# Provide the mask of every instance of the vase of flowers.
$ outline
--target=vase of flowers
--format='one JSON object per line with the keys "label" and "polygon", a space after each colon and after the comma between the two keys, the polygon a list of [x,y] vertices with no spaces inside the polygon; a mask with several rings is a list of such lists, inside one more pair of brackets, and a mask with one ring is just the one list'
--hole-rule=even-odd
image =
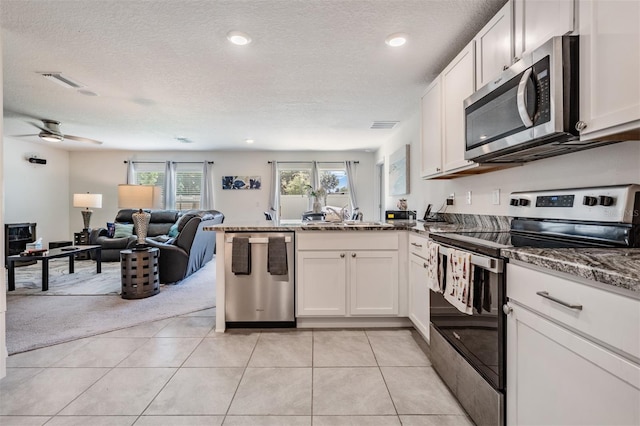
{"label": "vase of flowers", "polygon": [[326,190],[322,187],[316,188],[318,189],[313,189],[310,185],[306,185],[305,188],[307,195],[314,198],[313,205],[312,209],[314,213],[320,213],[322,210],[322,206],[321,199],[325,199],[323,198],[326,197]]}

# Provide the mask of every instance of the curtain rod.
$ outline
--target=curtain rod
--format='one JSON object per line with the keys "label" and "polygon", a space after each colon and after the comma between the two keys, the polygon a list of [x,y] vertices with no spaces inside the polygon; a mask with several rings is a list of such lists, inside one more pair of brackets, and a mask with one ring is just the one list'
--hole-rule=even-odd
{"label": "curtain rod", "polygon": [[[167,162],[163,161],[130,161],[133,163],[158,164],[164,164]],[[203,162],[189,161],[172,161],[172,163],[191,164],[200,164]],[[214,162],[212,161],[207,161],[208,164],[214,164]],[[124,161],[125,164],[129,163],[129,161],[125,160]]]}
{"label": "curtain rod", "polygon": [[[313,161],[278,161],[278,163],[282,164],[291,163],[313,163]],[[344,161],[318,161],[316,160],[317,163],[344,163]],[[272,164],[274,162],[272,161],[267,161],[268,164]],[[354,161],[352,162],[359,165],[359,161]]]}

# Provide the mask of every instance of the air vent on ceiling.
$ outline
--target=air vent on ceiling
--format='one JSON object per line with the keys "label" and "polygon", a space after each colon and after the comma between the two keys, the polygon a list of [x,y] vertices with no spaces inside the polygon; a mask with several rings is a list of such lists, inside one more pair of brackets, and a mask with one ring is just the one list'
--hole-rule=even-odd
{"label": "air vent on ceiling", "polygon": [[392,129],[400,122],[398,121],[374,121],[371,126],[370,128],[373,129]]}
{"label": "air vent on ceiling", "polygon": [[78,89],[86,86],[85,85],[69,77],[57,72],[45,72],[41,73],[38,73],[49,80],[61,85],[64,87],[69,88]]}

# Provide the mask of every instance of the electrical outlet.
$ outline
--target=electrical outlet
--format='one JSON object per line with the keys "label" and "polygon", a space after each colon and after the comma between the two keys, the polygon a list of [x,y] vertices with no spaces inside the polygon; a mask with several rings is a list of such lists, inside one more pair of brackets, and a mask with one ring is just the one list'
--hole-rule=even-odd
{"label": "electrical outlet", "polygon": [[473,204],[472,203],[472,191],[467,191],[466,198],[466,203],[469,205]]}
{"label": "electrical outlet", "polygon": [[492,204],[495,205],[500,205],[500,189],[496,189],[492,191]]}
{"label": "electrical outlet", "polygon": [[454,205],[455,193],[451,193],[447,199],[446,200],[446,205]]}

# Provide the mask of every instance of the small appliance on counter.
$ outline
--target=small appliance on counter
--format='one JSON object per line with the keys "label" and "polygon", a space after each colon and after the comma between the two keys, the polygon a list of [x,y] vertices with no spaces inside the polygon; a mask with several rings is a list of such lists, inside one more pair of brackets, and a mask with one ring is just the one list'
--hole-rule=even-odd
{"label": "small appliance on counter", "polygon": [[408,210],[386,210],[385,213],[385,220],[415,220],[417,216],[416,211]]}

